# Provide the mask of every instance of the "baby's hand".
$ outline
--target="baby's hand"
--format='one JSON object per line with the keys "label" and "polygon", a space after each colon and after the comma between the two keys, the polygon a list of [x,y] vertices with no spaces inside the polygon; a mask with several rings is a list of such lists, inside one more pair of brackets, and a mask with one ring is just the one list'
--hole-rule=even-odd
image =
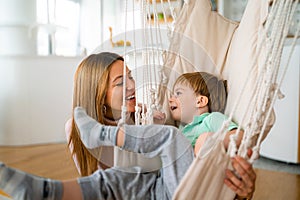
{"label": "baby's hand", "polygon": [[155,110],[153,113],[153,120],[154,124],[164,124],[166,119],[166,117],[165,113],[164,113],[160,111]]}

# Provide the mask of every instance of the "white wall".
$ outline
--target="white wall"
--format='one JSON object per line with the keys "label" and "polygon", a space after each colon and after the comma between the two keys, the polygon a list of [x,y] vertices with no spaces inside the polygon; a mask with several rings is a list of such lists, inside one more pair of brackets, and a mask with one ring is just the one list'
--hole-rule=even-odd
{"label": "white wall", "polygon": [[71,58],[52,56],[45,57],[33,56],[0,56],[0,145],[20,145],[57,142],[65,141],[64,128],[64,124],[71,115],[72,103],[73,76],[78,64],[83,59],[79,57]]}
{"label": "white wall", "polygon": [[89,53],[95,49],[101,43],[101,39],[103,32],[103,30],[101,30],[100,7],[100,1],[90,0],[85,0],[81,2],[81,7],[80,28],[80,42],[83,47],[86,48],[87,52]]}
{"label": "white wall", "polygon": [[36,23],[36,0],[25,0],[27,1],[19,0],[0,0],[0,47],[0,55],[32,55],[36,54],[36,35],[35,31],[30,31],[30,26]]}
{"label": "white wall", "polygon": [[[298,38],[298,42],[293,52],[285,78],[282,84],[281,90],[285,97],[277,100],[274,106],[276,117],[276,121],[268,136],[262,144],[260,152],[262,156],[286,162],[296,163],[300,163],[299,156],[300,143],[299,142],[300,132],[299,128],[300,104],[300,79],[299,81],[300,73],[300,41]],[[283,50],[281,65],[285,66],[287,62],[289,54],[292,48],[291,44],[293,39],[288,39]]]}

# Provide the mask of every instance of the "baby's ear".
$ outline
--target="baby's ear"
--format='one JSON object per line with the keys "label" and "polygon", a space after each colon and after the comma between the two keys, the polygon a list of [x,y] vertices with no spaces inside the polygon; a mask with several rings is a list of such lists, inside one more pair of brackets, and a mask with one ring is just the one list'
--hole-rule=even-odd
{"label": "baby's ear", "polygon": [[204,107],[208,105],[208,97],[202,95],[198,95],[197,98],[197,107],[202,108],[200,107]]}

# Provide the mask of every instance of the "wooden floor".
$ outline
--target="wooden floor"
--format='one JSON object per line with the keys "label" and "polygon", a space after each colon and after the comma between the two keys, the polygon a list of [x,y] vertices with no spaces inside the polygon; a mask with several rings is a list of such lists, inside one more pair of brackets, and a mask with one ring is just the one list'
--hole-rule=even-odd
{"label": "wooden floor", "polygon": [[[64,180],[78,177],[78,174],[72,161],[68,150],[66,144],[47,144],[49,145],[16,147],[0,147],[0,160],[10,166],[41,176],[55,179]],[[286,173],[255,169],[257,174],[256,189],[253,200],[300,200],[300,175],[290,174]]]}

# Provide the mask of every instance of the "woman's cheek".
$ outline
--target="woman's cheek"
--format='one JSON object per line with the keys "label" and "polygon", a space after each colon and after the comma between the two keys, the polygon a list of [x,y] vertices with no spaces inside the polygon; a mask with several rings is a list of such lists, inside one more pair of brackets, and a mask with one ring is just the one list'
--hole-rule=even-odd
{"label": "woman's cheek", "polygon": [[123,101],[122,95],[122,91],[113,90],[110,101],[111,101],[110,104],[113,109],[120,109]]}

